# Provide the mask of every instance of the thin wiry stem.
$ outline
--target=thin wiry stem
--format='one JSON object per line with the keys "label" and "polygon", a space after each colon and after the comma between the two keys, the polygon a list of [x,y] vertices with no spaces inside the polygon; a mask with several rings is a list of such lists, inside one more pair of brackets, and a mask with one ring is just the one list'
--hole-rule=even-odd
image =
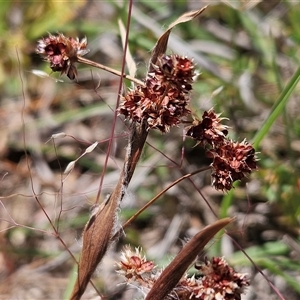
{"label": "thin wiry stem", "polygon": [[129,80],[139,85],[144,86],[144,82],[140,80],[129,75],[123,74],[123,73],[119,71],[101,64],[90,60],[82,57],[81,56],[77,56],[77,62],[81,63],[98,68],[124,78]]}
{"label": "thin wiry stem", "polygon": [[206,170],[210,169],[210,167],[204,167],[193,172],[185,175],[173,182],[158,194],[153,198],[137,212],[128,220],[123,224],[122,229],[117,232],[113,237],[112,240],[116,238],[119,234],[120,232],[124,230],[124,228],[131,224],[137,217],[151,205],[165,193],[171,188],[177,184],[185,179],[190,178],[190,177]]}

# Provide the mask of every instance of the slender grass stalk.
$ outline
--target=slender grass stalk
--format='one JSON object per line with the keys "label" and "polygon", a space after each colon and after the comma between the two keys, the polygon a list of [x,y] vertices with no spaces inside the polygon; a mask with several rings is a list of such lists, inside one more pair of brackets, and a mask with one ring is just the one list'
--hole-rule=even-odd
{"label": "slender grass stalk", "polygon": [[271,127],[275,121],[280,115],[283,111],[287,103],[300,80],[300,66],[296,71],[283,90],[274,104],[269,115],[266,119],[262,125],[260,129],[256,134],[253,140],[253,145],[255,149],[258,149],[260,144],[262,140],[268,133]]}
{"label": "slender grass stalk", "polygon": [[108,67],[104,65],[90,60],[80,56],[77,56],[77,61],[80,63],[88,65],[96,68],[101,69],[108,72],[118,76],[129,80],[137,84],[142,86],[144,85],[143,81],[140,80],[129,75],[124,74],[121,72],[112,68]]}

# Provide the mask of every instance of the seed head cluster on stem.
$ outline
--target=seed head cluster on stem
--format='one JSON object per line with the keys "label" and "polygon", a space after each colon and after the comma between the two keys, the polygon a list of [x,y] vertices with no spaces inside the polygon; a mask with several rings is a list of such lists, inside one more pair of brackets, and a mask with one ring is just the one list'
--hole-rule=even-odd
{"label": "seed head cluster on stem", "polygon": [[116,263],[118,270],[117,272],[121,275],[125,277],[127,281],[135,281],[140,282],[142,285],[147,283],[150,287],[153,280],[152,275],[156,267],[152,261],[147,260],[145,256],[142,253],[141,248],[136,248],[134,252],[129,246],[125,246],[121,254],[121,260]]}
{"label": "seed head cluster on stem", "polygon": [[248,175],[257,168],[254,148],[245,140],[240,143],[225,139],[223,144],[217,147],[213,148],[207,152],[207,156],[213,158],[213,163],[211,164],[212,170],[213,185],[216,189],[225,190],[231,190],[233,187],[233,182],[237,181],[242,179]]}
{"label": "seed head cluster on stem", "polygon": [[215,146],[223,143],[224,139],[228,133],[228,126],[222,124],[221,121],[227,118],[220,118],[220,114],[216,114],[212,108],[208,111],[204,111],[202,116],[202,120],[200,120],[196,117],[195,117],[192,125],[186,128],[186,136],[190,137],[196,140],[198,144],[204,147],[207,145]]}
{"label": "seed head cluster on stem", "polygon": [[73,80],[77,77],[77,70],[74,64],[77,62],[77,57],[82,56],[89,52],[89,49],[87,49],[87,39],[83,38],[81,41],[77,38],[75,39],[71,37],[66,37],[60,33],[57,35],[53,35],[49,34],[49,36],[45,38],[39,39],[37,47],[37,53],[43,56],[50,64],[50,68],[55,72],[60,71],[62,76],[62,74],[66,74],[69,78]]}
{"label": "seed head cluster on stem", "polygon": [[[210,300],[236,300],[241,299],[241,295],[249,284],[249,281],[246,276],[247,274],[236,273],[233,268],[231,268],[223,257],[214,257],[210,260],[206,260],[197,268],[198,272],[191,277],[187,275],[184,276],[172,293],[173,294],[178,296],[178,299],[185,300],[191,299]],[[169,297],[167,299],[171,300],[173,298]]]}
{"label": "seed head cluster on stem", "polygon": [[159,58],[153,67],[153,71],[148,73],[144,86],[138,86],[134,89],[129,91],[124,97],[119,109],[119,114],[123,114],[126,118],[139,123],[146,122],[147,126],[147,130],[152,129],[158,129],[164,133],[169,131],[171,127],[176,126],[181,123],[183,117],[189,115],[190,111],[188,107],[190,99],[190,92],[192,88],[193,77],[195,76],[193,62],[189,58],[176,55],[164,55]]}
{"label": "seed head cluster on stem", "polygon": [[[196,272],[192,277],[186,273],[184,275],[173,290],[164,300],[180,299],[181,300],[222,300],[233,300],[240,299],[241,295],[249,284],[246,274],[241,274],[236,272],[231,268],[223,257],[214,257],[210,260],[206,260],[199,266],[195,266]],[[145,256],[141,254],[141,249],[136,248],[134,252],[129,246],[126,246],[121,253],[120,261],[116,263],[118,273],[123,276],[127,284],[134,284],[145,293],[152,287],[161,273],[161,270],[157,269],[152,261],[147,260]]]}
{"label": "seed head cluster on stem", "polygon": [[212,170],[212,185],[218,190],[231,190],[235,181],[240,180],[249,175],[252,171],[257,169],[255,151],[253,147],[245,140],[240,143],[229,140],[226,136],[228,133],[228,126],[221,124],[221,121],[227,118],[220,118],[220,115],[215,113],[213,109],[203,112],[202,120],[195,119],[192,125],[186,128],[186,135],[196,140],[198,145],[199,144],[204,147],[208,146],[207,156],[213,159],[211,166]]}
{"label": "seed head cluster on stem", "polygon": [[[146,130],[157,129],[164,133],[169,132],[170,128],[179,125],[191,112],[189,108],[190,96],[195,75],[195,68],[192,60],[184,56],[173,54],[159,56],[156,63],[152,65],[142,85],[138,85],[133,89],[128,91],[118,109],[118,113],[124,115],[127,120],[145,124]],[[254,148],[244,140],[241,144],[227,139],[228,127],[220,122],[227,118],[222,118],[211,109],[204,112],[201,120],[195,116],[192,125],[186,128],[186,136],[193,138],[203,147],[208,147],[207,156],[213,159],[211,166],[212,170],[212,185],[218,190],[231,190],[235,181],[243,179],[257,168]],[[51,35],[38,41],[37,52],[50,62],[50,67],[54,72],[58,71],[72,79],[77,78],[77,71],[75,64],[81,56],[88,52],[86,38],[81,40],[65,36],[60,33],[56,35]]]}

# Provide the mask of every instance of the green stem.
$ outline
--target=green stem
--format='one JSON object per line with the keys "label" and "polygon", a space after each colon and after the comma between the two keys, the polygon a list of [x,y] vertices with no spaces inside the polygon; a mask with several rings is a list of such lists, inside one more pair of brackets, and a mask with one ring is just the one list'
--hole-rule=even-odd
{"label": "green stem", "polygon": [[253,145],[255,149],[258,149],[260,143],[264,137],[269,131],[272,125],[284,109],[284,108],[292,93],[296,87],[300,79],[300,67],[299,67],[291,79],[281,93],[273,106],[271,111],[261,128],[255,135]]}

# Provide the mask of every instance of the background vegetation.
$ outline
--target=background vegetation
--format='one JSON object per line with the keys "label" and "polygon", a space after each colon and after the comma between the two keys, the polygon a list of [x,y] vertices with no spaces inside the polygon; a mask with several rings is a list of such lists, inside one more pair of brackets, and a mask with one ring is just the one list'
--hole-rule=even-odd
{"label": "background vegetation", "polygon": [[[259,170],[246,182],[240,183],[232,193],[224,194],[213,190],[209,172],[198,175],[177,185],[139,217],[119,242],[112,247],[95,277],[95,283],[108,299],[132,299],[137,291],[118,284],[122,279],[113,271],[121,246],[129,243],[133,246],[142,246],[146,253],[160,265],[166,265],[182,246],[182,239],[191,236],[217,217],[236,216],[238,221],[228,230],[238,243],[234,243],[227,235],[218,236],[208,246],[207,255],[224,255],[237,270],[248,273],[251,278],[251,285],[244,299],[278,299],[276,288],[287,299],[299,299],[300,261],[299,223],[300,217],[300,113],[299,66],[300,22],[298,1],[209,1],[210,5],[200,18],[179,26],[173,31],[169,45],[169,51],[194,58],[201,73],[194,87],[192,106],[201,117],[203,111],[212,107],[230,120],[226,123],[231,127],[231,138],[252,141],[259,152]],[[0,19],[0,125],[0,197],[0,299],[66,299],[73,284],[75,265],[69,254],[54,234],[49,218],[58,229],[60,237],[75,256],[80,252],[80,237],[103,178],[102,198],[111,191],[118,177],[124,156],[127,130],[122,119],[118,119],[114,139],[114,150],[109,159],[107,168],[103,168],[120,78],[102,71],[80,66],[78,80],[74,82],[50,72],[49,66],[35,53],[36,41],[48,33],[63,32],[66,36],[87,37],[89,51],[88,58],[120,70],[123,54],[118,19],[126,23],[128,3],[119,1],[9,1],[1,2]],[[169,184],[184,174],[209,165],[210,161],[190,140],[184,140],[181,127],[165,135],[153,131],[134,177],[120,216],[120,222],[125,221],[139,208]],[[140,1],[134,4],[129,37],[129,47],[138,67],[137,77],[143,79],[151,50],[165,27],[183,12],[204,6],[207,1]],[[67,177],[63,172],[69,162],[77,158],[94,141],[100,142],[95,150],[78,161],[73,171]],[[51,140],[52,134],[64,132],[66,136]],[[92,288],[85,295],[86,300],[96,296]]]}

